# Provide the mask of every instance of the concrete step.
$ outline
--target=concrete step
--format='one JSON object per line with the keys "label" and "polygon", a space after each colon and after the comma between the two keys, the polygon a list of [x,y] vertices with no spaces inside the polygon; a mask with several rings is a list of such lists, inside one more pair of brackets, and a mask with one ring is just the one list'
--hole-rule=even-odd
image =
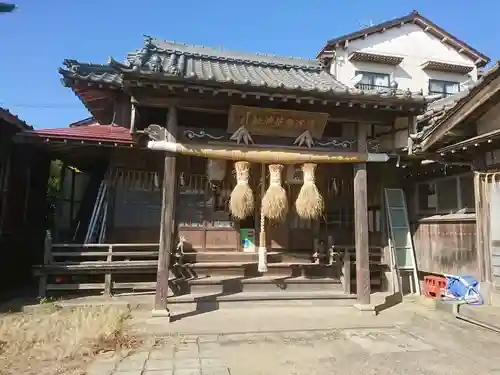
{"label": "concrete step", "polygon": [[213,293],[218,294],[248,292],[277,292],[284,293],[306,291],[317,291],[342,292],[343,288],[339,279],[331,278],[282,277],[266,275],[264,276],[250,278],[228,277],[209,277],[187,281],[189,292],[193,294]]}
{"label": "concrete step", "polygon": [[[185,253],[183,256],[183,263],[199,263],[206,262],[210,263],[217,262],[258,262],[258,253],[250,253],[230,251],[205,251],[203,252],[195,252]],[[273,263],[280,262],[284,259],[282,253],[278,252],[267,252],[267,259],[268,263]]]}

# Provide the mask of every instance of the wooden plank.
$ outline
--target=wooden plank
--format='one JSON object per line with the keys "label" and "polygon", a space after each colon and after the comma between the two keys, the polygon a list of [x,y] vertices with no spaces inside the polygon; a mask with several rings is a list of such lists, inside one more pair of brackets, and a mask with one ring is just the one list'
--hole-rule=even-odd
{"label": "wooden plank", "polygon": [[117,282],[113,283],[113,288],[114,290],[119,289],[124,289],[143,290],[154,290],[156,287],[156,282],[130,282],[116,283]]}
{"label": "wooden plank", "polygon": [[73,284],[48,284],[47,286],[47,290],[57,290],[61,291],[70,290],[102,290],[106,287],[104,283],[75,283]]}
{"label": "wooden plank", "polygon": [[[277,107],[275,103],[270,101],[267,103],[258,99],[252,100],[250,96],[246,99],[242,99],[234,96],[230,97],[226,96],[218,98],[216,97],[209,98],[205,97],[194,98],[191,94],[189,97],[173,96],[171,91],[166,92],[164,96],[159,96],[151,91],[150,93],[140,94],[136,93],[133,99],[134,103],[145,106],[164,108],[174,105],[181,110],[186,111],[192,111],[209,113],[228,114],[228,108],[232,105],[240,105],[255,106],[263,108],[272,108]],[[318,102],[313,105],[309,104],[304,100],[298,103],[295,100],[287,102],[294,104],[287,107],[292,110],[330,113],[330,120],[341,122],[365,121],[370,123],[383,125],[392,124],[396,117],[408,116],[407,107],[400,111],[401,100],[396,99],[399,103],[391,108],[390,98],[385,98],[384,105],[380,107],[380,99],[373,101],[379,108],[372,108],[368,105],[364,108],[357,106],[350,107],[344,106],[326,106]],[[415,107],[413,102],[410,106]]]}
{"label": "wooden plank", "polygon": [[119,248],[136,248],[155,247],[159,248],[159,243],[123,243],[93,244],[65,244],[57,243],[52,245],[52,249],[61,248],[107,248],[112,245],[114,249]]}
{"label": "wooden plank", "polygon": [[[112,293],[112,276],[111,272],[107,271],[105,275],[105,287],[104,292],[106,296],[110,297]],[[113,246],[111,245],[110,244],[106,261],[110,266],[112,262]]]}
{"label": "wooden plank", "polygon": [[99,261],[77,262],[61,262],[49,264],[48,265],[36,266],[33,268],[40,270],[59,270],[102,270],[109,269],[114,270],[123,269],[144,268],[151,267],[149,268],[157,267],[158,262],[156,260],[152,261],[116,261],[109,263],[106,261]]}
{"label": "wooden plank", "polygon": [[483,216],[483,210],[486,209],[482,200],[481,193],[481,181],[479,173],[474,173],[474,195],[476,218],[476,243],[475,243],[477,255],[478,269],[478,273],[480,277],[480,281],[485,280],[486,278],[485,262],[484,260],[485,254],[484,237],[480,234],[484,231],[483,227],[485,224]]}
{"label": "wooden plank", "polygon": [[[171,251],[174,244],[175,222],[176,173],[176,157],[174,154],[166,153],[164,163],[164,171],[162,189],[162,203],[160,229],[160,249],[158,263],[157,281],[156,288],[154,310],[159,311],[163,310],[168,315],[167,297],[169,288],[168,283],[169,279],[170,257]],[[166,140],[172,142],[176,142],[177,128],[177,110],[175,106],[170,106],[168,110],[166,125]]]}
{"label": "wooden plank", "polygon": [[243,126],[252,134],[270,136],[277,136],[296,137],[307,131],[316,139],[321,138],[324,131],[329,114],[321,112],[311,112],[270,108],[252,107],[237,105],[232,105],[229,112],[227,132],[234,133],[239,127]]}
{"label": "wooden plank", "polygon": [[[355,236],[356,258],[356,275],[357,299],[360,304],[370,304],[370,281],[369,258],[369,243],[368,220],[367,191],[367,176],[366,163],[359,163],[354,165],[354,214]],[[363,124],[358,124],[358,151],[362,152],[366,151],[367,127]]]}
{"label": "wooden plank", "polygon": [[351,294],[351,282],[352,284],[351,275],[351,257],[347,249],[345,250],[344,250],[342,276],[342,283],[344,288],[344,292],[347,294]]}
{"label": "wooden plank", "polygon": [[[97,251],[99,252],[53,252],[52,255],[53,258],[60,257],[81,257],[104,256],[108,256],[108,252],[103,252]],[[114,257],[118,256],[122,257],[125,256],[129,257],[152,256],[157,256],[159,253],[159,251],[124,251],[120,252],[113,252],[112,256]]]}

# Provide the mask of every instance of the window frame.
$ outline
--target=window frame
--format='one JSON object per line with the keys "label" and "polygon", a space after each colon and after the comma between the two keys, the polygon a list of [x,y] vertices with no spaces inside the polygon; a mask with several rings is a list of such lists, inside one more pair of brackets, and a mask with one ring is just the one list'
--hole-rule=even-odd
{"label": "window frame", "polygon": [[[428,85],[428,89],[429,95],[437,94],[441,94],[445,95],[445,97],[455,94],[461,91],[460,88],[460,82],[454,81],[443,80],[435,79],[429,79]],[[431,90],[431,85],[436,83],[444,85],[443,86],[443,90],[442,92],[434,91]],[[456,92],[447,92],[446,87],[448,85],[457,85],[458,87],[458,91]]]}
{"label": "window frame", "polygon": [[[475,213],[475,207],[469,208],[464,206],[462,194],[461,183],[461,178],[468,176],[470,176],[472,180],[474,176],[470,173],[463,173],[455,175],[437,178],[417,183],[415,192],[416,200],[416,212],[420,215],[424,215],[431,214],[435,215],[458,214],[464,214]],[[457,205],[458,207],[452,212],[449,210],[441,210],[439,206],[438,193],[438,183],[447,180],[455,180],[455,190]],[[423,185],[433,185],[436,193],[436,209],[422,209],[420,206],[420,190],[419,188]]]}
{"label": "window frame", "polygon": [[[360,82],[356,84],[356,88],[361,88],[357,85],[362,86],[360,85],[368,86],[372,89],[381,88],[390,88],[390,82],[391,74],[387,73],[383,73],[367,71],[358,70],[356,71],[355,72],[355,77],[360,74],[365,75],[365,74],[370,77],[370,84],[362,83]],[[387,77],[388,81],[388,85],[386,86],[374,85],[374,80],[376,76],[380,76]]]}

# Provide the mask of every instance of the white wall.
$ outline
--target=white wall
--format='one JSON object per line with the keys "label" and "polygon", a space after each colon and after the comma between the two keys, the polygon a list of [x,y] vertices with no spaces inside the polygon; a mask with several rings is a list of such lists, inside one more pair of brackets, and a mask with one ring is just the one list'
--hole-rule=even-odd
{"label": "white wall", "polygon": [[[337,59],[332,62],[331,73],[344,83],[348,83],[355,75],[356,70],[390,74],[392,81],[396,81],[401,89],[409,89],[413,91],[424,89],[424,94],[428,94],[428,85],[429,79],[436,79],[463,83],[470,78],[477,81],[477,68],[467,75],[453,73],[432,71],[424,71],[421,66],[428,60],[432,60],[449,63],[474,66],[474,61],[442,42],[437,38],[426,32],[420,27],[414,24],[406,24],[401,27],[392,28],[382,33],[373,34],[364,39],[359,39],[348,42],[348,49],[338,48],[336,52]],[[354,52],[361,52],[399,56],[405,58],[399,66],[348,61],[348,56]]]}

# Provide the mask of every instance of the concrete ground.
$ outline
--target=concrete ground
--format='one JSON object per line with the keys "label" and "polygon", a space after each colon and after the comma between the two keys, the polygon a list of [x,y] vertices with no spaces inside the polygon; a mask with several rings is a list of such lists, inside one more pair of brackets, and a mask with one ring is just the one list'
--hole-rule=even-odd
{"label": "concrete ground", "polygon": [[451,314],[430,310],[418,303],[406,302],[382,312],[379,316],[363,316],[353,309],[312,305],[308,306],[283,307],[259,306],[248,308],[228,308],[194,314],[187,311],[173,311],[173,322],[167,324],[164,318],[151,318],[147,311],[135,311],[127,329],[132,333],[156,338],[156,344],[139,350],[128,357],[119,361],[104,356],[97,359],[88,369],[88,375],[250,375],[266,374],[327,375],[415,374],[421,375],[500,374],[500,335],[454,318]]}

